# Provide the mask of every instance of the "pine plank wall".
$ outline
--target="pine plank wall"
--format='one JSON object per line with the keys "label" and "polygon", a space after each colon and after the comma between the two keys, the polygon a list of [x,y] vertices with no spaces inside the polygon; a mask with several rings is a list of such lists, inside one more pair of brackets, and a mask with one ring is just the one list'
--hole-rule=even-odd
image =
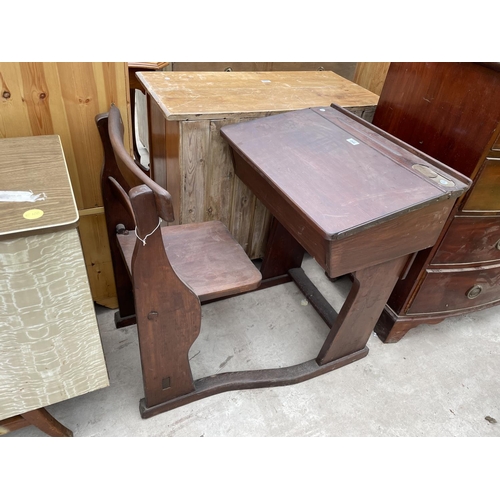
{"label": "pine plank wall", "polygon": [[[112,308],[117,306],[115,286],[107,237],[99,179],[103,158],[101,142],[95,123],[95,116],[108,110],[113,101],[120,109],[123,117],[130,117],[127,63],[64,62],[60,63],[0,62],[0,138],[55,134],[60,136],[80,216],[79,230],[93,298],[96,303]],[[130,120],[125,120],[127,146],[130,147]]]}

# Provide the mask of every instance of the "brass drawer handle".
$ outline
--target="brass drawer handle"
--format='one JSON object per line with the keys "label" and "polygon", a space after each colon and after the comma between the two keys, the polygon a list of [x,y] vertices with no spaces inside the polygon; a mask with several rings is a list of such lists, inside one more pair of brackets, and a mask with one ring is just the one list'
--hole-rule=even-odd
{"label": "brass drawer handle", "polygon": [[499,239],[495,245],[495,248],[498,250],[500,250],[500,241]]}
{"label": "brass drawer handle", "polygon": [[466,294],[469,299],[473,299],[477,297],[481,294],[482,290],[482,287],[479,285],[475,285],[471,288],[470,288]]}
{"label": "brass drawer handle", "polygon": [[224,72],[232,72],[232,67],[226,67],[224,70]]}

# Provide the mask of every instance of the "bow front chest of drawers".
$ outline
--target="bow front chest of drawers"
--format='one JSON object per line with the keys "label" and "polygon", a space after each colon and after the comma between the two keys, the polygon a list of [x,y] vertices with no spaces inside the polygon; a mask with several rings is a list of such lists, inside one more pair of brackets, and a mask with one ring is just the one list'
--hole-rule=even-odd
{"label": "bow front chest of drawers", "polygon": [[398,282],[375,329],[378,335],[387,342],[396,342],[410,329],[422,323],[436,323],[447,317],[461,314],[500,304],[500,63],[391,63],[373,122],[377,126],[474,180],[471,189],[458,200],[437,242],[432,248],[419,252],[406,279]]}

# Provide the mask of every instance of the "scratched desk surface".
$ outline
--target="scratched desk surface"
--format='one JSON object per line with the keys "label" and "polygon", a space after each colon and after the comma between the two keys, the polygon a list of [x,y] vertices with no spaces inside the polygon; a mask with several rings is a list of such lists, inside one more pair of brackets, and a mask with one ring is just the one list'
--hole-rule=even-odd
{"label": "scratched desk surface", "polygon": [[405,211],[415,210],[436,201],[458,196],[467,189],[467,179],[429,157],[413,152],[366,126],[366,122],[354,120],[340,110],[329,107],[301,110],[223,127],[221,132],[233,146],[289,203],[305,213],[326,239],[338,239],[370,226],[387,220]]}

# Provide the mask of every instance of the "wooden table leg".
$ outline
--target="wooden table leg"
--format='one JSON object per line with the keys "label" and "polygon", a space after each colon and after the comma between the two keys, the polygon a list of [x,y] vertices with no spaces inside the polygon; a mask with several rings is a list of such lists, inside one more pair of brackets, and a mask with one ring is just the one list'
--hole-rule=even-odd
{"label": "wooden table leg", "polygon": [[[286,229],[273,217],[271,224],[270,232],[266,247],[266,251],[262,263],[260,270],[263,282],[285,276],[285,281],[291,281],[287,274],[290,268],[300,268],[305,253],[304,249]],[[272,285],[277,284],[273,282]]]}
{"label": "wooden table leg", "polygon": [[73,432],[65,427],[46,411],[45,407],[19,415],[14,416],[0,421],[0,435],[6,434],[28,426],[33,425],[37,427],[48,435],[56,437],[73,437]]}
{"label": "wooden table leg", "polygon": [[376,323],[379,318],[390,295],[409,257],[404,256],[387,262],[354,272],[354,281],[349,294],[316,360],[320,366],[360,350],[365,347]]}
{"label": "wooden table leg", "polygon": [[57,437],[73,437],[73,432],[65,427],[57,420],[44,408],[40,408],[20,415],[30,424],[35,426],[50,436]]}

